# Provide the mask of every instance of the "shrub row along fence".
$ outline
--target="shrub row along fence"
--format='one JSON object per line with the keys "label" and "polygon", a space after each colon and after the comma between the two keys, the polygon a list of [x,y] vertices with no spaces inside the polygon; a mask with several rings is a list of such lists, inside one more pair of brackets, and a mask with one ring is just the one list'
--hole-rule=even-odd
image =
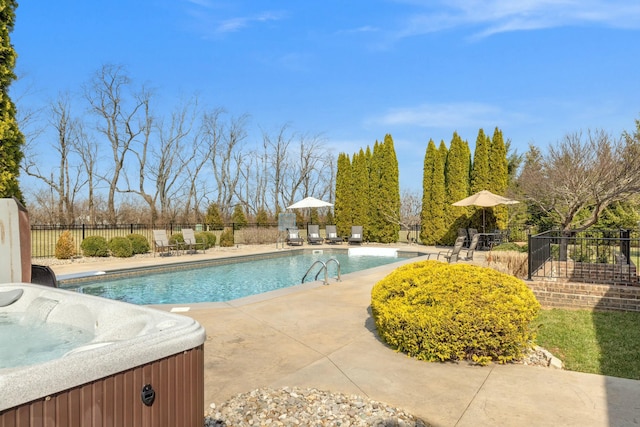
{"label": "shrub row along fence", "polygon": [[80,245],[85,238],[92,236],[100,236],[108,240],[114,237],[125,237],[131,234],[139,234],[147,238],[149,245],[153,249],[153,230],[165,230],[169,236],[176,233],[181,233],[183,228],[191,228],[197,231],[210,231],[214,233],[219,241],[220,235],[225,231],[231,231],[234,239],[234,244],[260,244],[277,242],[279,236],[278,223],[261,225],[251,224],[241,226],[233,222],[222,226],[210,226],[203,224],[167,224],[163,225],[137,224],[102,225],[89,225],[85,224],[65,226],[39,225],[31,225],[31,246],[32,258],[54,257],[56,245],[61,234],[65,231],[69,231],[73,239],[77,253],[81,255]]}
{"label": "shrub row along fence", "polygon": [[[100,236],[108,240],[114,237],[125,237],[130,234],[141,234],[147,238],[151,247],[153,248],[153,229],[164,229],[169,236],[175,233],[180,233],[183,228],[191,228],[197,231],[209,231],[215,233],[219,243],[221,234],[226,230],[233,233],[233,244],[276,244],[284,238],[277,223],[239,225],[235,223],[227,223],[221,226],[215,226],[204,224],[172,224],[138,224],[94,225],[85,224],[71,225],[31,225],[32,258],[54,257],[56,244],[62,232],[69,231],[73,238],[77,253],[81,254],[80,245],[85,238],[92,236]],[[420,226],[415,226],[408,228],[404,228],[399,232],[398,243],[420,243]],[[510,241],[526,241],[529,229],[509,228]],[[304,238],[306,225],[301,225],[302,234]],[[324,224],[321,224],[321,233],[324,233]]]}
{"label": "shrub row along fence", "polygon": [[582,232],[564,232],[560,230],[552,230],[542,233],[529,236],[528,247],[528,257],[529,261],[528,278],[542,280],[561,280],[575,282],[630,285],[635,286],[640,286],[637,273],[637,266],[640,261],[640,233],[636,230],[589,230]]}

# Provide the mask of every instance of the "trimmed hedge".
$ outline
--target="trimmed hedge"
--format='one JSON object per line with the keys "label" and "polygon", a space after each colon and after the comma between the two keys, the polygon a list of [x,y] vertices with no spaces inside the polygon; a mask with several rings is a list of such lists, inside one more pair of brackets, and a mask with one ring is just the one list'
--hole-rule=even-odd
{"label": "trimmed hedge", "polygon": [[173,233],[169,238],[169,243],[172,244],[178,244],[178,246],[182,246],[184,243],[184,238],[182,233]]}
{"label": "trimmed hedge", "polygon": [[402,266],[376,284],[372,290],[372,312],[380,337],[393,348],[421,360],[432,361],[469,360],[481,365],[495,361],[503,363],[522,358],[525,351],[533,345],[535,336],[531,323],[538,313],[540,306],[533,293],[522,280],[491,269],[465,264],[450,264],[434,261],[423,261]]}
{"label": "trimmed hedge", "polygon": [[129,235],[126,237],[130,240],[133,252],[133,254],[144,254],[150,252],[150,245],[148,239],[143,235],[134,233]]}
{"label": "trimmed hedge", "polygon": [[133,256],[133,250],[131,242],[127,237],[117,236],[110,239],[108,243],[108,247],[110,251],[113,256],[118,257],[124,258]]}
{"label": "trimmed hedge", "polygon": [[216,235],[212,232],[206,231],[202,231],[204,232],[197,232],[195,233],[195,237],[198,242],[204,242],[205,244],[205,249],[209,249],[210,248],[215,247],[217,238],[216,239]]}
{"label": "trimmed hedge", "polygon": [[81,246],[82,251],[84,256],[91,257],[105,257],[109,256],[109,252],[107,240],[101,236],[88,236],[82,241]]}

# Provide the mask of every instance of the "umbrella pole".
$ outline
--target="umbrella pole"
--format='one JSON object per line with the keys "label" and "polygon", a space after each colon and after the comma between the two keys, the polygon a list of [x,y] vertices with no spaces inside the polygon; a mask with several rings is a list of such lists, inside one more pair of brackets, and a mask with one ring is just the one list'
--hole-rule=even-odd
{"label": "umbrella pole", "polygon": [[485,209],[487,209],[483,207],[483,233],[486,233],[485,218]]}

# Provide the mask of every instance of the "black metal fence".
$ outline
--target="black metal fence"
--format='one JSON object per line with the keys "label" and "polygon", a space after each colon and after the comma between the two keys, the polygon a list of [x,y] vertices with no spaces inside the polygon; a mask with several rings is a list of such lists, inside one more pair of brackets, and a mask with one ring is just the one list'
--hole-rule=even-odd
{"label": "black metal fence", "polygon": [[197,231],[212,231],[218,238],[226,230],[231,230],[234,238],[234,243],[249,243],[247,229],[258,229],[268,231],[273,235],[277,235],[278,223],[260,224],[245,224],[241,226],[234,223],[229,223],[221,226],[211,226],[204,224],[157,224],[153,225],[147,224],[90,225],[86,224],[72,225],[31,225],[31,246],[32,258],[54,257],[56,244],[63,231],[70,231],[78,254],[82,253],[80,245],[85,238],[91,236],[102,236],[107,240],[119,236],[124,237],[132,233],[140,234],[146,237],[153,248],[153,230],[164,229],[170,235],[181,232],[182,228],[191,228]]}
{"label": "black metal fence", "polygon": [[579,232],[552,230],[535,235],[530,235],[528,242],[528,252],[529,262],[528,275],[529,279],[541,278],[552,279],[564,279],[577,282],[598,283],[613,283],[634,285],[638,284],[637,266],[640,261],[640,233],[636,230],[590,230]]}
{"label": "black metal fence", "polygon": [[[117,236],[122,237],[135,233],[145,236],[152,247],[154,229],[165,229],[169,235],[180,232],[184,228],[191,228],[197,231],[211,231],[219,238],[224,230],[232,230],[234,244],[271,243],[277,242],[278,236],[278,222],[263,224],[245,224],[241,226],[235,223],[227,223],[221,226],[213,226],[205,224],[178,224],[174,223],[164,224],[133,224],[99,225],[82,224],[72,225],[45,225],[31,224],[32,258],[54,257],[56,244],[62,232],[67,231],[71,233],[78,254],[82,254],[80,245],[86,237],[98,235],[103,237],[107,240]],[[420,225],[409,227],[402,227],[398,237],[398,243],[420,243]],[[510,241],[526,242],[530,229],[513,227],[509,229]],[[306,225],[300,225],[299,228],[304,232]],[[324,231],[324,223],[319,226]]]}

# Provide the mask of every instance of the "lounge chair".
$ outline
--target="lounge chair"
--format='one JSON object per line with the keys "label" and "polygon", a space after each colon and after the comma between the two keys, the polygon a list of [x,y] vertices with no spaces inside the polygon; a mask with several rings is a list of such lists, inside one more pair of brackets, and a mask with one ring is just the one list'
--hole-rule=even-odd
{"label": "lounge chair", "polygon": [[348,243],[351,244],[361,244],[363,241],[363,227],[361,226],[352,226],[351,229],[351,234],[348,239]]}
{"label": "lounge chair", "polygon": [[450,263],[458,260],[459,254],[464,244],[465,237],[459,236],[456,240],[452,249],[445,251],[440,251],[438,254],[437,259],[439,259],[441,255],[445,259]]}
{"label": "lounge chair", "polygon": [[171,256],[174,252],[178,253],[178,245],[170,243],[165,230],[153,230],[153,235],[155,250],[154,255],[157,251],[160,256]]}
{"label": "lounge chair", "polygon": [[470,243],[470,239],[468,237],[467,229],[465,228],[459,228],[458,231],[457,237],[465,237],[465,242],[464,246],[467,246],[468,243]]}
{"label": "lounge chair", "polygon": [[189,253],[198,253],[198,248],[202,248],[203,254],[205,251],[205,242],[198,242],[195,236],[194,230],[190,228],[183,228],[182,231],[184,242],[185,247]]}
{"label": "lounge chair", "polygon": [[333,244],[337,243],[339,244],[343,242],[342,238],[338,236],[336,226],[334,225],[327,225],[325,229],[326,230],[326,234],[325,241],[328,243]]}
{"label": "lounge chair", "polygon": [[469,247],[467,248],[467,252],[466,256],[463,260],[469,261],[473,260],[473,255],[478,245],[480,238],[481,234],[477,233],[476,233],[471,240]]}
{"label": "lounge chair", "polygon": [[319,225],[315,225],[311,224],[312,225],[308,225],[307,232],[307,242],[310,244],[321,244],[323,243],[323,239],[320,235],[319,230]]}
{"label": "lounge chair", "polygon": [[36,265],[32,264],[31,269],[31,283],[36,284],[57,288],[58,284],[56,276],[51,267],[42,265]]}
{"label": "lounge chair", "polygon": [[303,245],[304,240],[300,237],[298,228],[288,228],[287,230],[287,234],[286,243],[289,245]]}

